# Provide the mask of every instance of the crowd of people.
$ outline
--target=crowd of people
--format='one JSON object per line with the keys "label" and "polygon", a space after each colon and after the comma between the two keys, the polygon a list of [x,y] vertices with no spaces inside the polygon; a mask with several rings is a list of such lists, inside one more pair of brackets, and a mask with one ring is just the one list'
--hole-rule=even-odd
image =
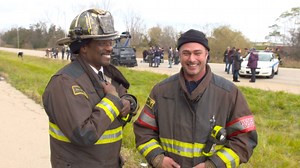
{"label": "crowd of people", "polygon": [[71,51],[69,47],[62,46],[60,49],[58,47],[54,48],[55,47],[51,48],[47,48],[45,51],[45,56],[49,58],[51,58],[58,59],[59,57],[59,51],[61,54],[61,59],[64,60],[66,54],[66,60],[67,60],[71,59],[72,55]]}
{"label": "crowd of people", "polygon": [[245,57],[249,54],[249,52],[248,48],[245,48],[243,53],[242,50],[243,49],[233,47],[231,48],[229,47],[228,46],[223,55],[224,55],[223,62],[225,62],[225,72],[227,72],[227,74],[230,74],[230,71],[233,75],[233,82],[240,82],[238,79],[238,71],[240,70],[243,59]]}
{"label": "crowd of people", "polygon": [[[240,68],[241,70],[241,64],[244,58],[250,53],[248,61],[247,67],[249,67],[251,71],[251,78],[249,82],[255,82],[256,80],[256,75],[255,75],[259,58],[258,59],[258,54],[255,48],[247,49],[249,48],[244,48],[243,52],[242,49],[233,47],[232,48],[228,47],[227,48],[224,52],[223,57],[224,55],[223,61],[225,64],[225,71],[228,74],[232,73],[233,77],[233,82],[241,82],[238,80],[239,72]],[[281,64],[280,48],[273,48],[267,47],[263,50],[266,52],[272,52],[275,54]]]}
{"label": "crowd of people", "polygon": [[[165,52],[163,47],[155,46],[157,47],[151,47],[147,50],[144,50],[142,54],[143,54],[143,62],[149,63],[149,67],[159,67],[160,63],[162,63],[164,62],[164,58]],[[169,69],[170,68],[172,68],[172,64],[176,65],[179,64],[179,57],[178,50],[176,49],[172,49],[172,47],[169,47],[168,52]]]}

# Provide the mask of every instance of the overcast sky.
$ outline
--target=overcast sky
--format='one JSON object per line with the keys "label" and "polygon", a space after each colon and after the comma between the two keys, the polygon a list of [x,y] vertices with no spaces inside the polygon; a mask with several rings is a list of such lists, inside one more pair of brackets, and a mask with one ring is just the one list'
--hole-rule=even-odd
{"label": "overcast sky", "polygon": [[206,33],[212,27],[217,27],[223,25],[228,25],[234,30],[242,32],[244,36],[253,41],[266,41],[265,37],[271,31],[268,27],[276,23],[275,21],[283,12],[288,11],[294,7],[300,7],[300,0],[209,0],[205,1],[201,0],[113,0],[49,0],[7,0],[0,5],[0,31],[2,32],[14,27],[21,27],[28,28],[30,24],[34,24],[40,21],[56,24],[67,30],[73,18],[83,10],[93,7],[99,7],[110,10],[115,20],[116,30],[120,32],[125,31],[125,15],[133,14],[141,18],[144,25],[148,28],[159,25],[162,27],[167,26],[171,26],[178,31],[185,31],[191,28],[202,30]]}

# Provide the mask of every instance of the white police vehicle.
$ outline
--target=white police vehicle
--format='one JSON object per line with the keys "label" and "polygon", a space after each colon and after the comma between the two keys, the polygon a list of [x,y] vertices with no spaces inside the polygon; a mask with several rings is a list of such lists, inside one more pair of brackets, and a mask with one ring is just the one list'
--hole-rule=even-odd
{"label": "white police vehicle", "polygon": [[[276,75],[277,75],[279,70],[279,61],[276,57],[275,59],[275,55],[273,52],[261,51],[254,51],[258,53],[259,60],[258,61],[256,72],[256,76],[261,76],[269,78],[273,78],[275,74]],[[242,64],[241,65],[241,69],[239,70],[239,74],[241,77],[250,76],[251,76],[251,71],[249,67],[247,65],[250,54],[248,54],[243,60]]]}

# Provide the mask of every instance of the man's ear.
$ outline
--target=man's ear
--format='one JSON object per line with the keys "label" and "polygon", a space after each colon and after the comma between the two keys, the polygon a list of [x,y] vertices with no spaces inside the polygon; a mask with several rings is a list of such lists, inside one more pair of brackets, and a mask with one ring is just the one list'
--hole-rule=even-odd
{"label": "man's ear", "polygon": [[210,55],[208,50],[207,52],[206,59],[207,59],[206,63],[208,63],[210,58]]}
{"label": "man's ear", "polygon": [[82,53],[84,53],[84,55],[87,51],[87,45],[84,45],[80,47],[81,54]]}

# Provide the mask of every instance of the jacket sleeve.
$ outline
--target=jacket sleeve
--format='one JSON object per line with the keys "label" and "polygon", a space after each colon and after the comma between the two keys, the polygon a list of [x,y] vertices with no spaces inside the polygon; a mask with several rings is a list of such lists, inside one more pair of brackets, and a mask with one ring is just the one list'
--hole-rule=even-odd
{"label": "jacket sleeve", "polygon": [[247,103],[244,97],[241,92],[237,88],[232,94],[232,107],[226,125],[227,141],[223,148],[218,151],[212,156],[209,159],[218,167],[233,167],[231,168],[238,167],[242,163],[246,163],[252,155],[253,151],[257,144],[257,134],[253,114],[251,113]]}
{"label": "jacket sleeve", "polygon": [[43,102],[47,113],[51,122],[55,123],[67,139],[72,143],[83,146],[86,145],[93,145],[108,128],[116,118],[119,116],[120,110],[123,106],[121,102],[119,97],[114,96],[110,94],[105,95],[97,104],[93,107],[89,101],[90,97],[89,91],[83,90],[73,79],[66,75],[60,75],[52,77],[43,95]]}
{"label": "jacket sleeve", "polygon": [[156,115],[156,101],[154,91],[155,93],[155,88],[154,88],[147,99],[146,103],[141,112],[139,117],[138,118],[134,123],[134,130],[137,150],[143,155],[150,164],[157,155],[164,153],[164,152],[160,144],[158,136],[158,128],[155,113]]}

